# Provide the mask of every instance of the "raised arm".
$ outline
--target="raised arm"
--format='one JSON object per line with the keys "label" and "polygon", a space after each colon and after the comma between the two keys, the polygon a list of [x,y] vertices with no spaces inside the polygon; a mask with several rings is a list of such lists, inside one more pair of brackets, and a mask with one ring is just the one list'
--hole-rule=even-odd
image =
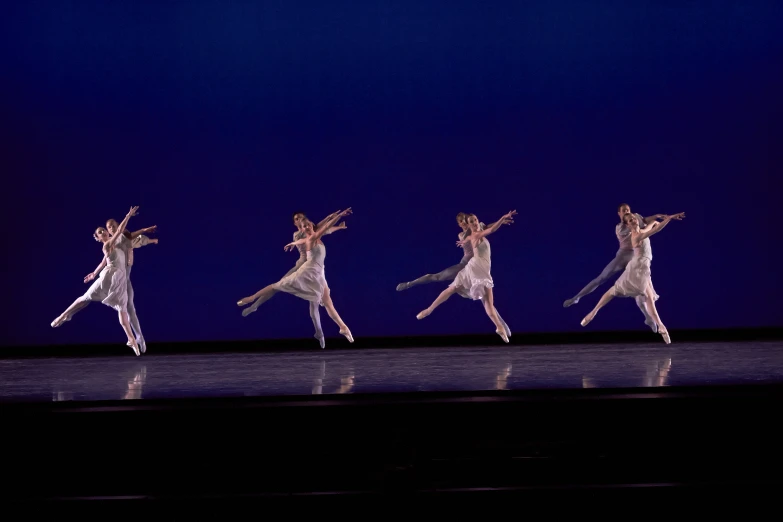
{"label": "raised arm", "polygon": [[655,221],[664,219],[667,216],[664,214],[655,214],[647,217],[643,217],[643,222],[644,220],[645,225],[648,225]]}
{"label": "raised arm", "polygon": [[484,229],[476,232],[471,232],[470,237],[472,241],[477,241],[482,238],[495,232],[504,224],[509,224],[513,222],[513,216],[517,214],[517,213],[514,209],[503,216],[497,221]]}
{"label": "raised arm", "polygon": [[116,233],[112,237],[107,244],[108,247],[113,248],[116,244],[120,237],[122,237],[128,223],[129,219],[135,215],[139,207],[135,206],[136,207],[132,207],[121,223],[119,224]]}
{"label": "raised arm", "polygon": [[341,218],[351,214],[352,212],[351,207],[345,210],[334,214],[327,219],[323,226],[320,225],[311,238],[313,242],[321,238],[327,231],[331,227]]}
{"label": "raised arm", "polygon": [[636,247],[638,243],[658,233],[669,224],[672,219],[676,219],[678,220],[684,217],[684,213],[679,213],[677,214],[664,216],[661,222],[654,221],[644,228],[640,230],[640,233],[633,237],[633,246]]}
{"label": "raised arm", "polygon": [[157,244],[158,240],[156,239],[151,239],[145,235],[137,235],[132,240],[132,246],[134,249],[149,245],[150,244]]}
{"label": "raised arm", "polygon": [[336,231],[346,229],[347,227],[348,226],[344,223],[346,222],[342,222],[335,226],[331,226],[323,235],[327,235],[331,234]]}

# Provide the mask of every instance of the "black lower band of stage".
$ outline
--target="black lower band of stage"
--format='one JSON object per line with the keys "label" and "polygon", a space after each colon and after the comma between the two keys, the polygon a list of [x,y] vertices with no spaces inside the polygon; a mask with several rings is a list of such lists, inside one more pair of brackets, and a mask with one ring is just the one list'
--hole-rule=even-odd
{"label": "black lower band of stage", "polygon": [[370,394],[304,397],[300,396],[213,399],[32,403],[2,404],[5,485],[1,499],[41,505],[41,501],[59,499],[133,498],[187,505],[224,501],[235,507],[245,502],[324,502],[368,496],[427,499],[437,502],[484,498],[495,503],[503,495],[529,502],[567,498],[599,499],[608,491],[650,495],[674,488],[731,492],[779,490],[783,450],[779,414],[783,387],[776,385],[656,388]]}

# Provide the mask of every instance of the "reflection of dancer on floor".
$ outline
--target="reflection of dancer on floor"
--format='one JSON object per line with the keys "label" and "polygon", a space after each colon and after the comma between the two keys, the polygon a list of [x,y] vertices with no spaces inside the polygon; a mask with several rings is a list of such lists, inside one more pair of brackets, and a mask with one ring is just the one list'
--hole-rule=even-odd
{"label": "reflection of dancer on floor", "polygon": [[651,279],[651,269],[652,251],[649,238],[664,229],[672,219],[681,219],[685,213],[665,216],[662,222],[654,221],[643,229],[640,228],[639,220],[636,215],[628,213],[623,219],[625,224],[629,227],[633,251],[633,256],[622,274],[611,288],[605,293],[592,311],[581,321],[581,325],[585,326],[593,320],[598,311],[616,296],[623,297],[645,298],[646,307],[657,327],[657,332],[661,334],[667,344],[671,343],[670,335],[663,324],[656,309],[655,302],[659,297],[655,291]]}
{"label": "reflection of dancer on floor", "polygon": [[[631,213],[630,205],[622,203],[618,208],[618,215],[621,221],[615,228],[616,236],[619,242],[619,248],[614,259],[610,262],[596,278],[589,283],[574,297],[565,301],[563,306],[568,307],[578,303],[581,298],[591,293],[599,286],[605,282],[616,273],[625,269],[633,256],[633,250],[630,237],[630,230],[623,220],[624,216]],[[656,325],[651,315],[646,308],[645,300],[641,297],[636,299],[636,304],[645,316],[645,323],[656,333]],[[657,219],[662,219],[666,215],[658,214],[644,218],[638,214],[634,214],[642,227],[648,225]]]}
{"label": "reflection of dancer on floor", "polygon": [[308,220],[301,221],[300,225],[304,237],[285,246],[286,251],[291,250],[298,245],[304,245],[307,257],[306,261],[299,269],[272,285],[267,286],[252,296],[246,297],[239,301],[237,305],[242,306],[278,291],[289,293],[306,300],[310,302],[310,312],[316,331],[315,336],[319,341],[321,347],[325,348],[325,340],[321,327],[317,306],[321,304],[326,308],[329,315],[340,328],[340,334],[345,336],[350,342],[354,341],[349,329],[342,320],[334,307],[330,294],[330,290],[326,282],[324,274],[325,247],[321,239],[325,232],[341,218],[352,213],[350,208],[334,214],[326,221],[323,227],[318,227]]}
{"label": "reflection of dancer on floor", "polygon": [[[255,300],[252,305],[244,309],[242,312],[243,317],[246,317],[257,310],[259,306],[277,293],[276,290],[267,293]],[[304,237],[303,233],[300,229],[300,222],[307,218],[303,212],[295,212],[293,215],[293,222],[297,230],[293,235],[293,241],[296,241]],[[284,278],[298,270],[306,261],[306,253],[304,244],[297,245],[300,256],[293,268],[288,271],[283,277]],[[330,234],[336,231],[347,228],[344,222],[330,228],[324,234]],[[317,224],[316,228],[321,229],[326,223],[330,216],[326,216],[328,217]],[[317,305],[314,311],[318,314]]]}
{"label": "reflection of dancer on floor", "polygon": [[[395,290],[400,291],[406,290],[418,285],[439,282],[449,282],[453,281],[457,274],[466,267],[469,261],[473,256],[473,248],[471,242],[464,242],[462,246],[463,250],[463,256],[459,263],[448,268],[436,274],[427,274],[412,281],[398,284]],[[471,232],[467,222],[467,214],[461,212],[456,215],[457,224],[461,227],[462,232],[458,234],[458,239],[462,242]],[[511,338],[511,332],[508,326],[497,311],[495,311],[500,321],[507,336]],[[479,229],[483,230],[487,228],[484,223],[479,223]],[[510,222],[505,224],[512,224]]]}
{"label": "reflection of dancer on floor", "polygon": [[143,387],[146,380],[146,366],[143,366],[137,370],[133,378],[129,380],[127,384],[128,388],[125,394],[123,395],[122,400],[130,400],[141,399]]}
{"label": "reflection of dancer on floor", "polygon": [[417,314],[417,320],[428,316],[441,304],[451,297],[455,292],[466,298],[476,300],[481,300],[489,317],[496,326],[496,332],[505,342],[509,342],[508,337],[499,319],[494,306],[493,289],[494,285],[491,275],[491,251],[487,236],[497,231],[503,224],[512,223],[516,211],[510,211],[491,226],[483,230],[479,230],[479,219],[473,214],[468,215],[468,225],[472,233],[457,243],[460,247],[467,242],[471,242],[474,255],[469,261],[465,268],[460,271],[452,283],[436,299],[428,308]]}
{"label": "reflection of dancer on floor", "polygon": [[[142,334],[134,303],[134,292],[130,277],[131,272],[134,262],[134,254],[133,250],[151,244],[157,244],[159,239],[151,239],[143,234],[149,234],[156,231],[157,226],[152,226],[132,232],[126,230],[122,233],[128,241],[124,241],[117,246],[122,249],[126,259],[127,292],[128,296],[127,310],[131,327],[135,334],[135,338],[141,353],[146,353],[146,343]],[[106,258],[104,258],[95,270],[89,274],[84,279],[85,283],[91,281],[103,270],[106,265]],[[118,222],[112,218],[106,221],[106,228],[112,238],[118,231]]]}
{"label": "reflection of dancer on floor", "polygon": [[51,327],[59,327],[65,322],[71,320],[72,316],[93,301],[100,301],[118,311],[119,319],[128,339],[127,345],[132,348],[136,356],[140,355],[139,349],[130,326],[127,310],[127,288],[126,261],[122,243],[129,241],[122,233],[131,217],[137,212],[138,207],[132,207],[118,227],[118,233],[111,238],[105,228],[99,226],[94,235],[103,245],[102,250],[107,260],[107,268],[101,272],[98,278],[91,286],[83,296],[79,298],[51,323]]}

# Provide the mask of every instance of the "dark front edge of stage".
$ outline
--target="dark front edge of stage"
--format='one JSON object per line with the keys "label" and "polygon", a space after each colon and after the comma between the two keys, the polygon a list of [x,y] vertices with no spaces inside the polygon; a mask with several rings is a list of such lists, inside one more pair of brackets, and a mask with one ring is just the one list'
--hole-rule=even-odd
{"label": "dark front edge of stage", "polygon": [[[251,353],[299,350],[320,350],[316,341],[312,337],[304,339],[263,339],[243,341],[217,341],[158,343],[148,338],[149,350],[148,355],[163,354],[184,354],[229,352],[238,353]],[[467,346],[505,346],[496,334],[486,335],[434,336],[379,337],[356,338],[355,343],[349,344],[343,337],[329,338],[327,350],[382,348],[454,347]],[[510,345],[547,345],[635,343],[662,342],[661,337],[647,330],[638,331],[586,332],[521,333],[512,335]],[[122,342],[113,344],[45,346],[18,346],[0,347],[0,358],[98,356],[117,355],[128,356],[129,350]],[[674,341],[673,348],[677,343],[694,342],[745,342],[783,339],[783,328],[759,328],[755,329],[693,330],[671,330]]]}
{"label": "dark front edge of stage", "polygon": [[227,508],[251,504],[336,505],[365,497],[425,501],[438,505],[458,501],[495,503],[499,500],[526,500],[527,504],[575,499],[604,502],[616,497],[661,498],[671,491],[686,489],[694,502],[693,492],[733,495],[780,489],[783,452],[779,414],[783,385],[728,387],[403,394],[64,403],[2,404],[6,482],[0,498],[33,506],[60,505],[60,501],[86,499],[102,499],[105,510],[130,505],[149,510],[187,506]]}

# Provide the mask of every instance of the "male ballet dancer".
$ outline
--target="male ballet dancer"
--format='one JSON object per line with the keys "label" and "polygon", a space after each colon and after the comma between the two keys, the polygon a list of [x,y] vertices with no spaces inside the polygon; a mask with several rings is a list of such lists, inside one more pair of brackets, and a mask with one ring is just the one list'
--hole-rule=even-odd
{"label": "male ballet dancer", "polygon": [[[569,307],[579,302],[581,298],[591,293],[599,286],[605,282],[613,275],[618,272],[623,271],[633,256],[633,248],[631,244],[630,229],[623,223],[623,217],[631,212],[630,205],[623,203],[618,208],[617,213],[621,222],[615,226],[615,231],[619,244],[619,249],[614,258],[603,270],[600,274],[583,288],[577,295],[563,303],[563,307]],[[645,324],[649,326],[657,334],[657,326],[647,310],[644,296],[640,296],[635,299],[636,304],[645,316]],[[647,217],[636,214],[640,227],[646,226],[653,221],[664,218],[665,214],[657,214]]]}
{"label": "male ballet dancer", "polygon": [[[132,232],[126,230],[122,233],[130,242],[121,242],[117,247],[122,248],[125,255],[127,267],[126,269],[128,302],[127,309],[130,324],[135,336],[140,353],[146,353],[146,343],[141,330],[134,303],[134,292],[130,278],[130,276],[134,260],[133,250],[151,244],[157,244],[159,239],[151,239],[145,235],[156,231],[157,225]],[[103,270],[106,265],[106,258],[104,258],[95,270],[89,274],[84,279],[85,283],[91,281]],[[106,228],[112,237],[116,232],[118,227],[117,220],[109,219],[106,223]]]}

